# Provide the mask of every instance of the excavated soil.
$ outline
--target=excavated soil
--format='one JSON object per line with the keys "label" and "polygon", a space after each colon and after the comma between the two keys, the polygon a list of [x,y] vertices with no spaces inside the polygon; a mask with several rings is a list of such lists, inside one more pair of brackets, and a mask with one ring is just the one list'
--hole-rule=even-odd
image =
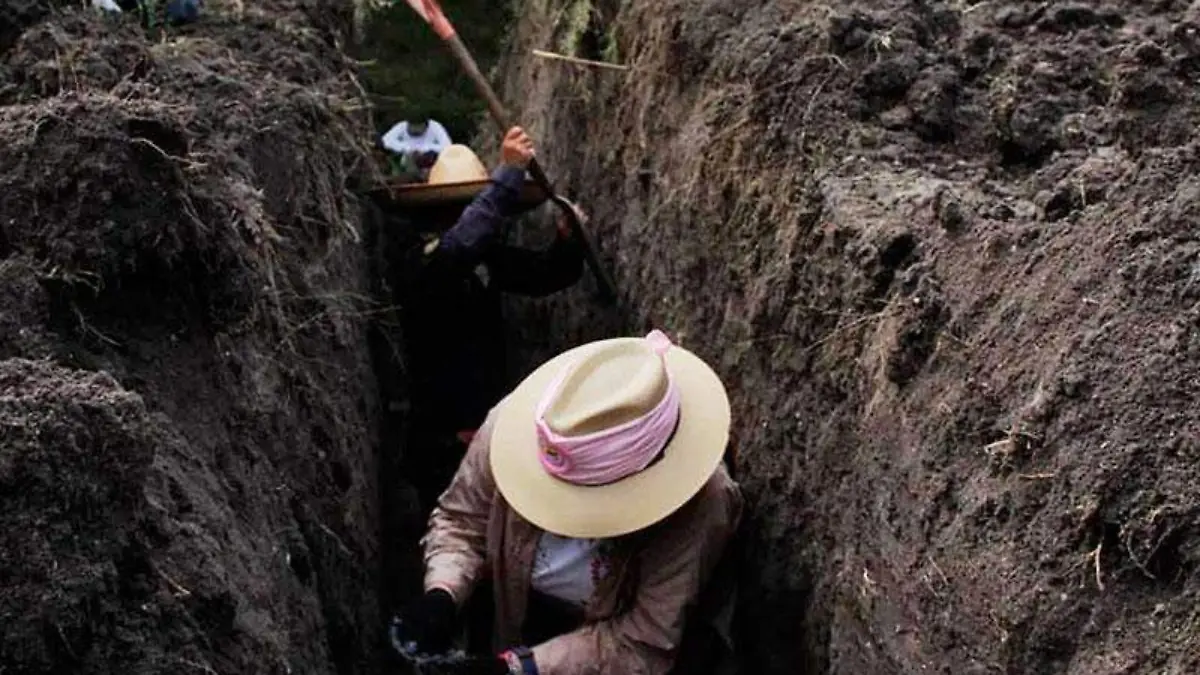
{"label": "excavated soil", "polygon": [[299,0],[207,4],[203,21],[186,29],[145,31],[130,18],[106,17],[80,3],[0,0],[0,673],[373,673],[382,625],[378,451],[380,412],[371,359],[369,262],[360,239],[358,205],[345,190],[367,128],[340,45],[352,22],[348,6]]}
{"label": "excavated soil", "polygon": [[[529,2],[505,65],[506,97],[543,142],[543,162],[594,214],[593,228],[623,290],[624,310],[603,313],[581,289],[548,304],[513,302],[527,365],[564,346],[613,333],[662,327],[717,366],[733,396],[742,483],[752,503],[738,624],[745,666],[755,673],[1059,673],[1099,675],[1200,672],[1200,210],[1200,7],[1173,0],[1070,3],[650,0],[616,3]],[[533,58],[530,48],[564,50],[629,66],[621,72]]]}
{"label": "excavated soil", "polygon": [[[1200,11],[1182,2],[841,2],[670,0],[524,2],[504,74],[506,95],[541,139],[544,164],[592,211],[595,234],[623,290],[620,311],[600,311],[583,288],[550,302],[513,302],[518,356],[526,364],[583,340],[662,326],[721,370],[734,400],[740,476],[751,502],[737,629],[748,673],[1193,673],[1200,670],[1200,288]],[[352,22],[348,5],[297,0],[211,3],[201,24],[164,33],[63,1],[0,0],[0,673],[374,673],[385,606],[406,582],[418,525],[410,487],[400,484],[392,441],[403,434],[405,386],[389,355],[401,351],[371,297],[385,295],[389,241],[345,193],[368,130],[341,46]],[[530,47],[625,63],[623,72],[530,58]]]}

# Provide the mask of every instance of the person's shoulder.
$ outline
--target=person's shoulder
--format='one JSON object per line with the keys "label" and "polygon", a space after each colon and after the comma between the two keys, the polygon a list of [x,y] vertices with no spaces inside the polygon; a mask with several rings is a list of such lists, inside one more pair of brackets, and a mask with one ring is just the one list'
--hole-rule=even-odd
{"label": "person's shoulder", "polygon": [[724,464],[722,463],[710,478],[701,491],[710,501],[720,505],[724,509],[736,512],[740,512],[743,499],[741,488],[733,478]]}
{"label": "person's shoulder", "polygon": [[674,515],[677,521],[686,521],[691,527],[701,523],[724,524],[736,524],[742,511],[743,499],[740,487],[733,479],[722,463],[714,472],[693,498]]}
{"label": "person's shoulder", "polygon": [[479,446],[479,451],[484,454],[490,454],[492,437],[499,411],[507,398],[507,396],[489,410],[484,420],[476,431],[471,444],[472,448],[477,445]]}
{"label": "person's shoulder", "polygon": [[452,143],[451,139],[445,127],[435,120],[429,120],[429,128],[437,139],[447,145]]}

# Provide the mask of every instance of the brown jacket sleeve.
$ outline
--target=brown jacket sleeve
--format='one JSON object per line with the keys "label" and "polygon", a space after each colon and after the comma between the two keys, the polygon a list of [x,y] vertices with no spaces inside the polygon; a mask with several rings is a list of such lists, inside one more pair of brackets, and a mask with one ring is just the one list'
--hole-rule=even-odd
{"label": "brown jacket sleeve", "polygon": [[698,600],[700,592],[737,528],[741,517],[742,499],[739,489],[725,470],[720,469],[696,497],[657,528],[638,562],[638,582],[636,598],[629,610],[608,620],[592,624],[533,648],[540,675],[666,675],[671,669],[683,632],[685,616]]}
{"label": "brown jacket sleeve", "polygon": [[472,441],[464,459],[449,486],[439,499],[438,505],[431,514],[428,532],[422,540],[425,565],[425,589],[441,588],[449,592],[460,606],[467,600],[479,579],[485,574],[488,523],[495,490],[487,451],[495,416],[490,413]]}

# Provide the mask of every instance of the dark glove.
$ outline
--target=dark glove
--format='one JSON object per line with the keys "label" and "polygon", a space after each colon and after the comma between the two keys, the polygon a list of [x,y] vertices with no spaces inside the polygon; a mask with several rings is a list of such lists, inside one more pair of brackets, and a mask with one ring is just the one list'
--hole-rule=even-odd
{"label": "dark glove", "polygon": [[393,648],[403,655],[435,655],[445,653],[452,646],[457,616],[457,607],[450,593],[440,589],[433,589],[404,607],[392,622],[390,633]]}

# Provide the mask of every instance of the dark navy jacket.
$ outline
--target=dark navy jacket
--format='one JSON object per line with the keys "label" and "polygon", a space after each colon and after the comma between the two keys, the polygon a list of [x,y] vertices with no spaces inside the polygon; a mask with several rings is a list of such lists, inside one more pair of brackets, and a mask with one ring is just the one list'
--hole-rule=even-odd
{"label": "dark navy jacket", "polygon": [[[494,172],[491,184],[466,207],[456,224],[407,263],[412,272],[402,301],[409,376],[413,386],[413,412],[418,424],[447,432],[476,429],[488,412],[507,392],[509,386],[500,292],[507,292],[530,296],[544,296],[576,284],[583,270],[583,250],[574,239],[559,237],[547,250],[539,251],[512,247],[502,241],[506,222],[520,213],[519,192],[525,180],[523,170],[503,166]],[[476,270],[481,266],[486,269],[486,284]]]}

